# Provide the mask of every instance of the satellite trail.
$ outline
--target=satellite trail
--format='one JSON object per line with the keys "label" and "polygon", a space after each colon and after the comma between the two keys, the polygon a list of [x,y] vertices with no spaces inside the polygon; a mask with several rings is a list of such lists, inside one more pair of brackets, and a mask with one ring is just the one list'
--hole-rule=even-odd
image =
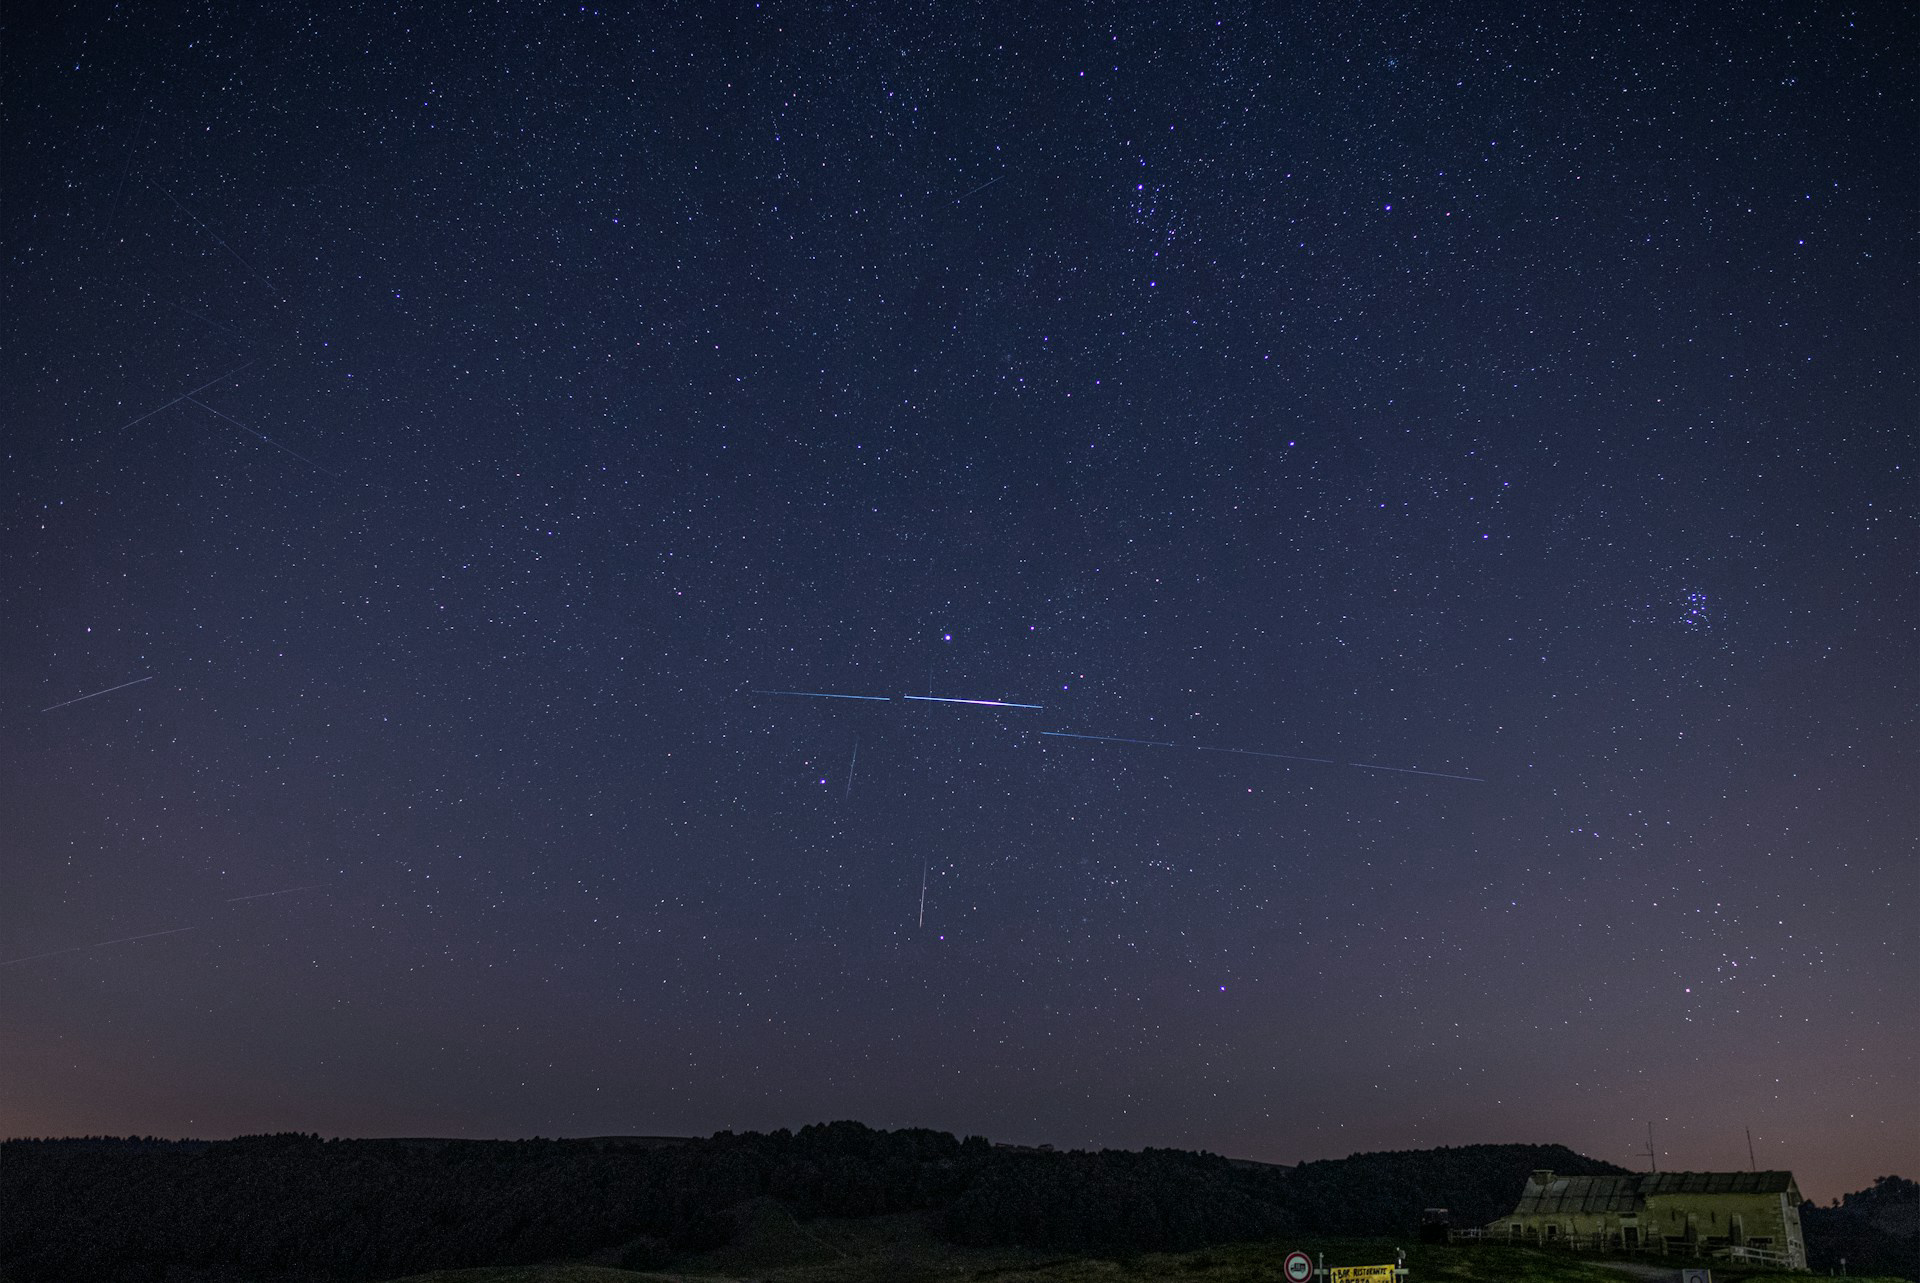
{"label": "satellite trail", "polygon": [[926,702],[938,702],[995,707],[1002,707],[1026,709],[1044,709],[1043,705],[1019,703],[996,700],[904,695],[903,700]]}
{"label": "satellite trail", "polygon": [[43,713],[51,711],[121,690],[154,679],[150,675],[59,703],[39,710]]}
{"label": "satellite trail", "polygon": [[813,692],[790,690],[775,690],[755,689],[752,694],[848,700],[890,702],[890,697],[883,696]]}

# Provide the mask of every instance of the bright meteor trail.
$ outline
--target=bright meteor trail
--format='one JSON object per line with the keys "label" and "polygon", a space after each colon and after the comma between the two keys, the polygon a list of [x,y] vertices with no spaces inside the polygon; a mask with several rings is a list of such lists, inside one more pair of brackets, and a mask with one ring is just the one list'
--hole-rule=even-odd
{"label": "bright meteor trail", "polygon": [[1029,709],[1042,709],[1046,706],[995,700],[906,695],[901,698],[909,701],[930,702],[940,702],[984,706]]}
{"label": "bright meteor trail", "polygon": [[753,690],[754,694],[865,701],[890,702],[891,697],[867,695],[809,692],[789,690]]}

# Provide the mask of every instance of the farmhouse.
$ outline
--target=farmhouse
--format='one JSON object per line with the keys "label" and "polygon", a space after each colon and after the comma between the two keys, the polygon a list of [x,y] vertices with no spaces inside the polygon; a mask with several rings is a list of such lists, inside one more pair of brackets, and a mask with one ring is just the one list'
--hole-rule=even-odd
{"label": "farmhouse", "polygon": [[1802,1199],[1790,1171],[1714,1173],[1682,1172],[1562,1177],[1546,1169],[1531,1174],[1513,1213],[1490,1224],[1487,1236],[1545,1243],[1559,1241],[1575,1246],[1704,1254],[1731,1247],[1779,1257],[1788,1269],[1806,1269],[1806,1257],[1798,1209]]}

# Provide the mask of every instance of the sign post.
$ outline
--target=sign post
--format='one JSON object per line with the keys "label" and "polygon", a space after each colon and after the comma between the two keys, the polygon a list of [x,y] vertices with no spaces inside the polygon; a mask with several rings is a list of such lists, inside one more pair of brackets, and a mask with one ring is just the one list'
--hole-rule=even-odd
{"label": "sign post", "polygon": [[1287,1283],[1310,1283],[1315,1272],[1312,1260],[1303,1251],[1293,1251],[1283,1259],[1282,1274]]}

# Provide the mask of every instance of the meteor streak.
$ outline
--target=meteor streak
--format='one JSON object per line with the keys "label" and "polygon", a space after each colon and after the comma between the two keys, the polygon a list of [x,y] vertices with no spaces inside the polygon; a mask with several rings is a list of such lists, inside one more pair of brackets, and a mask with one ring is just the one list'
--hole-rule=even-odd
{"label": "meteor streak", "polygon": [[1338,764],[1333,760],[1247,749],[1199,745],[1194,748],[1199,751],[1225,752],[1284,760],[1308,762],[1324,764]]}
{"label": "meteor streak", "polygon": [[43,713],[53,711],[76,703],[81,702],[152,680],[152,675],[147,676],[59,703],[40,710]]}
{"label": "meteor streak", "polygon": [[996,700],[904,695],[903,700],[926,702],[940,702],[984,706],[1029,709],[1044,709],[1043,705],[1019,703]]}
{"label": "meteor streak", "polygon": [[123,431],[149,418],[206,390],[243,371],[257,362],[256,358],[250,360],[148,412],[122,425],[119,430]]}
{"label": "meteor streak", "polygon": [[767,690],[757,689],[750,692],[755,694],[802,697],[868,701],[889,702],[891,697],[867,695],[810,692],[790,690]]}
{"label": "meteor streak", "polygon": [[1163,747],[1179,747],[1171,742],[1153,741],[1120,737],[1092,735],[1061,732],[1041,732],[1042,735],[1047,736],[1106,742],[1112,742]]}
{"label": "meteor streak", "polygon": [[90,945],[72,947],[60,950],[8,960],[0,961],[0,966],[10,966],[51,957],[98,948],[160,937],[198,929],[197,925],[179,928],[111,940]]}
{"label": "meteor streak", "polygon": [[1363,769],[1404,773],[1473,782],[1488,782],[1483,778],[1408,768],[1352,762],[1351,766]]}
{"label": "meteor streak", "polygon": [[338,474],[333,473],[305,456],[228,415],[202,402],[191,394],[184,398],[187,402],[200,408],[268,444],[305,463],[328,476],[338,478]]}
{"label": "meteor streak", "polygon": [[225,903],[230,903],[261,898],[265,898],[314,889],[314,885],[308,885],[269,892],[252,894],[229,898]]}

